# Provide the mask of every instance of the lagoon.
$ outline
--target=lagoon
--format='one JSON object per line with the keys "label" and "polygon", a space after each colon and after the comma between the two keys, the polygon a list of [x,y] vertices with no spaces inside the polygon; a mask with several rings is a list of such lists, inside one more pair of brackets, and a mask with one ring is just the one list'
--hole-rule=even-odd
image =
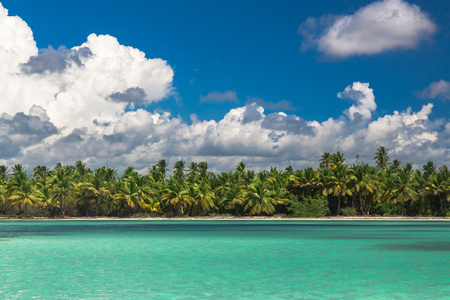
{"label": "lagoon", "polygon": [[246,299],[448,299],[450,294],[450,223],[442,222],[291,221],[276,222],[272,221],[36,221],[0,222],[0,298],[15,299]]}

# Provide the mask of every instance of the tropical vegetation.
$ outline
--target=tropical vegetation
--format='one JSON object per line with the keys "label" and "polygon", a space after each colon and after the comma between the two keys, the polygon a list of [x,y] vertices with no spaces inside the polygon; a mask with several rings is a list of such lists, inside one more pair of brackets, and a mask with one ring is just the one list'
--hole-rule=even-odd
{"label": "tropical vegetation", "polygon": [[289,165],[283,171],[276,168],[259,172],[247,169],[242,161],[232,171],[215,173],[209,171],[207,162],[191,162],[177,161],[169,176],[168,162],[161,160],[142,175],[129,166],[119,177],[118,170],[103,166],[92,170],[79,160],[73,165],[63,165],[59,163],[52,169],[37,165],[29,175],[22,164],[11,167],[0,165],[0,215],[19,217],[36,216],[47,217],[84,216],[92,217],[99,216],[161,216],[170,217],[223,215],[244,216],[267,216],[318,217],[328,215],[371,215],[446,216],[450,199],[450,173],[447,166],[437,166],[431,160],[419,168],[414,168],[412,163],[403,164],[395,159],[390,162],[388,149],[380,145],[374,154],[374,166],[367,163],[347,164],[343,153],[322,153],[319,166],[295,170]]}

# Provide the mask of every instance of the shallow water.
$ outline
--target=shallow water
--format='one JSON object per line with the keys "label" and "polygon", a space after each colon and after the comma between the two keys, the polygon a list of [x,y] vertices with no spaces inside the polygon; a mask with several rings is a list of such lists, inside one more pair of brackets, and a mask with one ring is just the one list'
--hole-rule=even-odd
{"label": "shallow water", "polygon": [[54,222],[0,222],[0,298],[17,299],[250,299],[448,299],[450,294],[450,223],[438,222],[343,222],[339,221],[301,222],[219,222],[215,221],[137,222],[130,221],[94,222],[84,221]]}

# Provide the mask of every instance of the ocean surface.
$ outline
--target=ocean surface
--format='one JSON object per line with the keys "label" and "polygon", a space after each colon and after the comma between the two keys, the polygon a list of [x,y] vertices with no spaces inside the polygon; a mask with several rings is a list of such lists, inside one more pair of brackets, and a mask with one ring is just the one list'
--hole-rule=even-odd
{"label": "ocean surface", "polygon": [[0,299],[382,299],[450,299],[450,222],[406,222],[322,221],[318,222],[200,221],[52,221],[48,222],[0,222]]}

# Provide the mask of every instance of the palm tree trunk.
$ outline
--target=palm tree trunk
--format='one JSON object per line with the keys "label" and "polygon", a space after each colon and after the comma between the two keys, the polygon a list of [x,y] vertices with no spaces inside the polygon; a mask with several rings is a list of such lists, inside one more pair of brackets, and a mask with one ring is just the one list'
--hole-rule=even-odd
{"label": "palm tree trunk", "polygon": [[338,204],[336,216],[339,216],[340,208],[340,202],[341,196],[342,195],[338,194]]}
{"label": "palm tree trunk", "polygon": [[97,197],[96,202],[96,214],[94,215],[98,216],[99,204],[99,197]]}
{"label": "palm tree trunk", "polygon": [[364,208],[362,198],[361,192],[358,192],[358,196],[360,204],[361,210],[361,214],[364,215]]}
{"label": "palm tree trunk", "polygon": [[60,197],[60,204],[61,208],[62,216],[65,217],[65,210],[63,197]]}

